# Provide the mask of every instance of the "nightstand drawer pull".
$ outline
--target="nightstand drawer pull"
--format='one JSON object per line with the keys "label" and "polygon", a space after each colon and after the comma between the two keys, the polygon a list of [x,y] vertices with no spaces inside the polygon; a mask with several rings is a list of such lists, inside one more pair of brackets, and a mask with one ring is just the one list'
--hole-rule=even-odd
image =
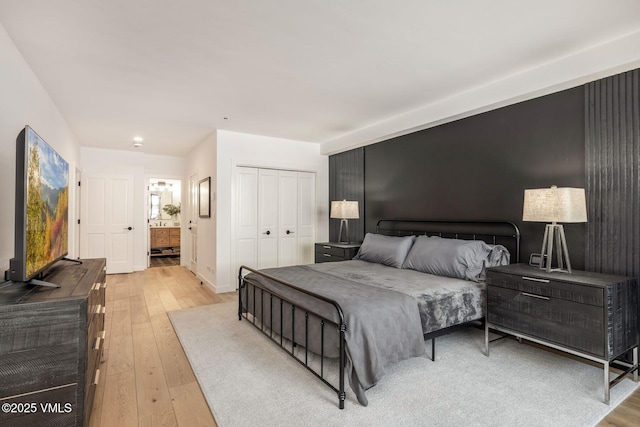
{"label": "nightstand drawer pull", "polygon": [[333,247],[329,246],[323,245],[323,248],[327,249],[331,249]]}
{"label": "nightstand drawer pull", "polygon": [[331,257],[333,255],[329,254],[323,253],[323,256],[327,257]]}
{"label": "nightstand drawer pull", "polygon": [[534,278],[532,277],[522,276],[522,279],[526,280],[539,282],[544,283],[549,283],[550,281],[546,279]]}
{"label": "nightstand drawer pull", "polygon": [[521,295],[528,297],[531,297],[544,300],[550,300],[550,298],[548,297],[538,295],[534,294],[532,294],[525,292],[521,292]]}

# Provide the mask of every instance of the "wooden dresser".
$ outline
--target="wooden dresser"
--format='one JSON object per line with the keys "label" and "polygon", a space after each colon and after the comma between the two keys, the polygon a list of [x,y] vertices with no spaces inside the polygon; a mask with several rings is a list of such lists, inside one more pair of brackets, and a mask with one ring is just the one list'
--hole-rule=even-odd
{"label": "wooden dresser", "polygon": [[604,369],[604,400],[608,405],[610,386],[615,385],[618,380],[609,381],[609,367],[615,367],[632,373],[635,381],[638,377],[638,287],[635,278],[580,271],[575,271],[571,274],[563,272],[550,272],[523,264],[514,264],[487,269],[487,302],[485,340],[487,355],[489,343],[488,338],[489,329],[497,330],[582,357],[602,364]]}
{"label": "wooden dresser", "polygon": [[62,286],[58,288],[49,288],[9,282],[0,286],[0,426],[88,426],[96,386],[100,378],[99,366],[103,351],[105,334],[104,324],[105,314],[106,259],[88,259],[79,264],[67,261],[61,261],[54,265],[44,280]]}

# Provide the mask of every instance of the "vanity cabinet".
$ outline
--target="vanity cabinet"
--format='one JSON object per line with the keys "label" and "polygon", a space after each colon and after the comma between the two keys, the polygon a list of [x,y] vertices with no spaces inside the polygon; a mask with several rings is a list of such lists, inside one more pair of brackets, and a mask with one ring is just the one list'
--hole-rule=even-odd
{"label": "vanity cabinet", "polygon": [[150,247],[152,256],[156,256],[165,255],[173,253],[179,253],[181,232],[180,227],[154,227],[150,229]]}

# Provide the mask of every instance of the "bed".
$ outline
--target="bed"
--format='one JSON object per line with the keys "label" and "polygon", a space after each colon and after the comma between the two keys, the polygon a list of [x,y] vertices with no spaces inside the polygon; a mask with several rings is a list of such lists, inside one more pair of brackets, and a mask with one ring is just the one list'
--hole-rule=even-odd
{"label": "bed", "polygon": [[[518,227],[510,222],[379,220],[374,234],[368,232],[357,256],[349,261],[257,270],[244,266],[240,267],[238,318],[244,318],[270,338],[291,356],[337,393],[339,409],[345,408],[345,375],[360,404],[367,406],[366,390],[381,380],[387,368],[406,359],[425,355],[425,339],[432,339],[432,359],[435,351],[435,337],[460,326],[484,319],[484,268],[519,261],[519,236]],[[335,383],[328,381],[324,360],[336,357],[339,372]]]}

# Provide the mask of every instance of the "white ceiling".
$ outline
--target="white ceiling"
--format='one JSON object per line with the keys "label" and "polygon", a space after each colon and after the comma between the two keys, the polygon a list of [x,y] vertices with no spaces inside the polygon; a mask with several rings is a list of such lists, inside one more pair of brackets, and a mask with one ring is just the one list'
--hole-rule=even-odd
{"label": "white ceiling", "polygon": [[[133,135],[143,136],[145,153],[183,156],[216,129],[320,143],[344,142],[345,146],[370,142],[433,119],[415,113],[442,104],[439,120],[482,106],[469,104],[452,107],[446,101],[477,92],[536,69],[543,75],[544,67],[619,40],[637,40],[640,33],[640,0],[481,0],[0,0],[0,21],[60,110],[82,146],[132,150]],[[635,45],[636,51],[601,60],[587,72],[596,73],[640,61],[640,47]],[[531,92],[583,75],[578,71],[544,82],[529,83]],[[503,100],[529,92],[522,81],[518,89],[498,95]],[[396,119],[395,126],[379,126]],[[396,120],[414,114],[410,121]],[[487,100],[487,104],[498,104],[496,99]]]}

